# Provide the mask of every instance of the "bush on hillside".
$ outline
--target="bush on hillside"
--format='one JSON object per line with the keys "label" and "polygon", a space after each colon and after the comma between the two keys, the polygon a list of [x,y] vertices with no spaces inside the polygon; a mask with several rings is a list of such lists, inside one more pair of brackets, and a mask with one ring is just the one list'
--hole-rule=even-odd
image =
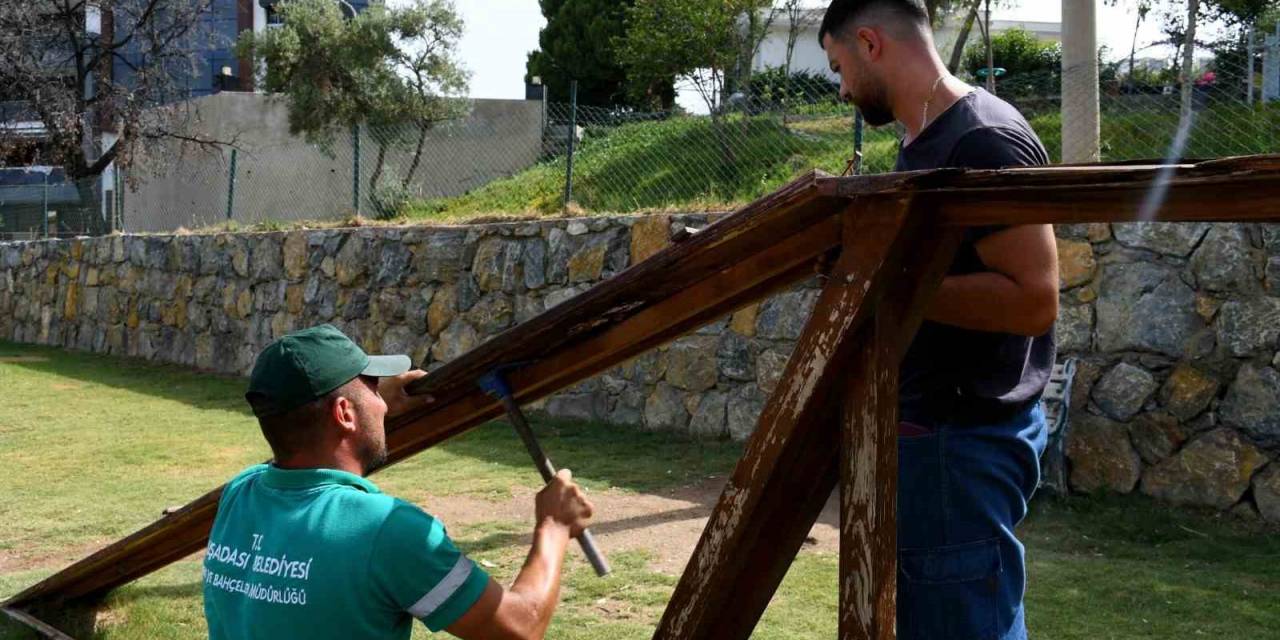
{"label": "bush on hillside", "polygon": [[[1005,69],[1005,74],[997,78],[996,82],[1000,95],[1016,98],[1021,97],[1055,95],[1060,91],[1062,54],[1061,45],[1042,41],[1025,29],[1016,28],[993,36],[991,43],[994,67]],[[966,48],[962,68],[974,79],[980,79],[987,66],[986,46],[980,40]]]}

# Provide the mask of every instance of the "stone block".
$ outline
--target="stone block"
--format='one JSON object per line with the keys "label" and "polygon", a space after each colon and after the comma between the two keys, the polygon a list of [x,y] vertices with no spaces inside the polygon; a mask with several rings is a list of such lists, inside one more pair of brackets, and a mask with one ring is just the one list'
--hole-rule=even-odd
{"label": "stone block", "polygon": [[1176,452],[1186,440],[1188,436],[1188,430],[1181,425],[1175,417],[1167,413],[1157,412],[1144,414],[1135,419],[1130,426],[1130,437],[1136,451],[1147,465],[1157,464]]}
{"label": "stone block", "polygon": [[524,243],[522,255],[523,286],[529,290],[538,290],[547,284],[546,274],[547,246],[545,241],[540,238],[535,238]]}
{"label": "stone block", "polygon": [[483,297],[463,315],[481,334],[494,334],[510,326],[513,318],[513,308],[509,297],[500,293],[491,293]]}
{"label": "stone block", "polygon": [[1070,485],[1074,490],[1089,493],[1104,490],[1122,493],[1130,493],[1138,482],[1141,472],[1141,462],[1137,453],[1131,445],[1127,426],[1098,416],[1081,412],[1074,415],[1066,442],[1066,454],[1071,463]]}
{"label": "stone block", "polygon": [[689,432],[697,438],[719,439],[727,435],[727,423],[726,419],[728,400],[727,393],[711,391],[702,395],[692,416],[689,425]]}
{"label": "stone block", "polygon": [[670,385],[663,383],[658,383],[645,401],[644,410],[644,421],[645,427],[652,430],[683,431],[687,428],[690,418],[685,402],[685,397],[683,393]]}
{"label": "stone block", "polygon": [[755,384],[745,384],[734,391],[729,402],[727,412],[728,431],[732,439],[736,441],[745,441],[753,434],[757,426],[760,415],[767,401],[767,397]]}
{"label": "stone block", "polygon": [[1262,351],[1270,351],[1276,348],[1277,342],[1280,337],[1280,298],[1259,297],[1245,300],[1233,300],[1223,304],[1217,321],[1217,341],[1233,357],[1247,357]]}
{"label": "stone block", "polygon": [[1221,428],[1210,432],[1186,445],[1178,454],[1147,470],[1142,477],[1142,491],[1148,495],[1177,504],[1204,506],[1225,510],[1236,504],[1249,486],[1253,474],[1268,462],[1262,453],[1230,429]]}
{"label": "stone block", "polygon": [[1167,411],[1180,420],[1190,420],[1205,410],[1216,395],[1219,388],[1219,382],[1213,377],[1186,363],[1181,363],[1173,370],[1160,392],[1160,400]]}
{"label": "stone block", "polygon": [[1255,260],[1245,226],[1240,224],[1218,224],[1213,226],[1192,257],[1190,266],[1198,287],[1212,291],[1249,291],[1257,288],[1258,278],[1254,268]]}
{"label": "stone block", "polygon": [[1060,289],[1067,290],[1086,284],[1092,280],[1096,272],[1096,262],[1092,246],[1090,242],[1058,239],[1057,244],[1059,264]]}
{"label": "stone block", "polygon": [[339,285],[345,287],[354,285],[367,273],[369,257],[367,253],[367,242],[365,238],[353,233],[348,235],[334,259],[334,275]]}
{"label": "stone block", "polygon": [[1092,305],[1084,304],[1064,306],[1060,307],[1059,316],[1057,320],[1055,333],[1059,352],[1064,353],[1086,352],[1090,350],[1093,342],[1094,320],[1094,311]]}
{"label": "stone block", "polygon": [[760,354],[756,362],[756,383],[765,394],[772,394],[776,388],[784,373],[790,354],[774,349],[769,349]]}
{"label": "stone block", "polygon": [[1092,398],[1099,408],[1113,419],[1125,421],[1131,418],[1141,410],[1146,402],[1156,390],[1158,386],[1152,374],[1141,368],[1127,363],[1120,363],[1107,372],[1093,388]]}
{"label": "stone block", "polygon": [[1163,254],[1180,257],[1187,257],[1210,229],[1212,225],[1205,223],[1181,223],[1137,222],[1112,224],[1112,230],[1117,241],[1124,246],[1152,251]]}
{"label": "stone block", "polygon": [[817,291],[802,290],[785,292],[768,299],[762,306],[756,322],[756,335],[761,338],[773,340],[794,340],[798,338],[810,314],[817,297]]}
{"label": "stone block", "polygon": [[665,379],[672,387],[693,392],[701,392],[714,388],[718,380],[717,339],[710,337],[696,336],[681,339],[672,344],[666,355],[667,365]]}
{"label": "stone block", "polygon": [[264,234],[257,238],[253,245],[251,260],[251,277],[256,281],[274,280],[283,277],[283,261],[279,234]]}
{"label": "stone block", "polygon": [[631,238],[630,247],[632,264],[637,264],[649,258],[670,244],[670,217],[665,215],[652,215],[637,218],[631,228]]}
{"label": "stone block", "polygon": [[295,231],[286,235],[282,250],[282,258],[285,275],[291,280],[299,280],[305,276],[309,268],[309,243],[306,231]]}
{"label": "stone block", "polygon": [[1280,373],[1274,368],[1247,363],[1240,368],[1235,379],[1230,386],[1218,412],[1223,424],[1238,429],[1268,447],[1280,447]]}
{"label": "stone block", "polygon": [[1173,357],[1181,357],[1196,334],[1206,327],[1204,320],[1195,310],[1196,295],[1178,276],[1176,271],[1167,266],[1138,262],[1108,264],[1102,268],[1100,294],[1096,307],[1096,327],[1098,348],[1103,352],[1142,351],[1161,353]]}
{"label": "stone block", "polygon": [[408,269],[413,256],[408,246],[396,241],[384,241],[378,244],[377,263],[377,270],[373,280],[376,287],[397,287],[403,285],[408,273]]}
{"label": "stone block", "polygon": [[1268,522],[1280,523],[1280,463],[1273,462],[1260,473],[1255,476],[1252,482],[1253,494],[1259,514]]}
{"label": "stone block", "polygon": [[567,267],[569,283],[594,282],[600,279],[603,270],[610,239],[609,235],[596,235],[590,237],[569,259]]}
{"label": "stone block", "polygon": [[456,290],[451,287],[442,287],[435,294],[428,308],[427,315],[428,331],[433,335],[437,335],[449,325],[457,314]]}
{"label": "stone block", "polygon": [[734,332],[726,332],[721,335],[717,355],[720,373],[727,379],[737,381],[745,381],[754,380],[756,376],[755,371],[756,348],[752,341]]}
{"label": "stone block", "polygon": [[474,349],[478,342],[478,336],[474,328],[461,319],[454,319],[452,323],[442,331],[433,345],[431,351],[433,358],[442,362],[447,362]]}

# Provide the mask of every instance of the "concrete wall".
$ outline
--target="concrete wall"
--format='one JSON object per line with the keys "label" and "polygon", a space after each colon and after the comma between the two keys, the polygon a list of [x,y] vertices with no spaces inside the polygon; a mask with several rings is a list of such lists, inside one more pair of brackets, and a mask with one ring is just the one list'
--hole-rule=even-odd
{"label": "concrete wall", "polygon": [[[256,353],[277,336],[324,321],[336,324],[372,352],[408,353],[424,368],[437,367],[506,329],[584,291],[669,243],[671,225],[705,225],[707,215],[559,220],[437,228],[366,228],[250,234],[135,236],[0,244],[0,338],[138,357],[239,374],[248,373]],[[1062,311],[1057,329],[1062,353],[1079,359],[1068,448],[1071,486],[1079,491],[1141,492],[1176,503],[1204,505],[1280,521],[1280,292],[1280,225],[1100,225],[1061,227]],[[745,439],[778,380],[817,295],[810,281],[723,319],[538,404],[552,415],[720,438]]]}
{"label": "concrete wall", "polygon": [[[355,151],[351,134],[339,133],[329,148],[321,148],[289,134],[286,105],[260,94],[227,92],[194,101],[194,130],[216,139],[234,142],[238,148],[232,219],[250,224],[264,220],[341,219],[354,213],[353,175]],[[542,104],[536,101],[469,100],[464,118],[438,125],[428,132],[421,161],[410,183],[409,192],[422,197],[455,196],[535,164],[541,154]],[[128,232],[161,231],[209,226],[227,220],[231,150],[189,150],[183,154],[176,144],[166,146],[163,164],[134,172],[137,185],[125,192],[124,227]],[[375,209],[370,184],[381,140],[394,140],[386,155],[383,179],[396,184],[408,173],[417,139],[417,128],[402,126],[394,137],[364,129],[360,141],[361,211],[368,216]]]}

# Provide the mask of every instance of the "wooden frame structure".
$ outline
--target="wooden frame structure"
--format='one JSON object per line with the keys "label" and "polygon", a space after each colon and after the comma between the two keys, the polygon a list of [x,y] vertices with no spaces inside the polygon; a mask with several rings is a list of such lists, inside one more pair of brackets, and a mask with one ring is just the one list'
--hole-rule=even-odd
{"label": "wooden frame structure", "polygon": [[[965,227],[994,224],[1128,222],[1154,203],[1158,221],[1280,222],[1280,156],[1257,156],[1181,165],[1094,165],[983,171],[949,170],[843,178],[810,173],[581,295],[507,331],[434,372],[409,391],[432,396],[424,406],[387,424],[390,465],[503,414],[501,403],[478,388],[475,381],[498,366],[521,363],[506,373],[519,402],[533,401],[596,374],[819,272],[824,284],[814,310],[740,460],[725,487],[657,629],[654,638],[748,638],[833,488],[840,487],[840,638],[893,638],[896,582],[897,364],[919,325],[923,309],[952,260]],[[220,488],[23,591],[0,606],[7,614],[49,637],[66,637],[31,614],[70,601],[91,599],[204,548],[216,510]]]}

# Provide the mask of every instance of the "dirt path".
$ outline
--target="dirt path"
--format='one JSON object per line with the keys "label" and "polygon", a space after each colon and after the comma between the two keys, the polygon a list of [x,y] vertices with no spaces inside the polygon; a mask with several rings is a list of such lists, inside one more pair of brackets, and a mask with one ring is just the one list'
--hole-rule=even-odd
{"label": "dirt path", "polygon": [[[612,490],[588,494],[596,508],[596,520],[591,528],[601,548],[611,551],[644,549],[653,554],[652,569],[671,574],[680,574],[698,540],[723,486],[724,477],[712,477],[697,484],[653,493],[635,493]],[[428,497],[419,503],[424,509],[444,522],[455,535],[465,536],[465,527],[470,524],[503,521],[532,524],[534,490],[525,487],[513,488],[513,498],[498,502],[463,496]],[[830,499],[811,534],[805,548],[833,552],[838,549],[838,502]]]}
{"label": "dirt path", "polygon": [[[596,519],[592,529],[600,546],[607,551],[646,550],[652,554],[651,569],[674,575],[681,573],[697,542],[723,486],[724,477],[711,477],[697,484],[650,493],[636,493],[610,489],[588,494],[596,508]],[[452,534],[465,537],[468,524],[507,522],[532,525],[534,489],[527,487],[513,487],[511,499],[499,501],[463,496],[429,496],[418,501],[419,505],[445,523]],[[55,553],[26,555],[0,551],[0,574],[46,567],[60,567],[71,561],[79,559],[111,542],[104,539]],[[806,549],[835,552],[838,548],[838,503],[830,499],[805,545]]]}

